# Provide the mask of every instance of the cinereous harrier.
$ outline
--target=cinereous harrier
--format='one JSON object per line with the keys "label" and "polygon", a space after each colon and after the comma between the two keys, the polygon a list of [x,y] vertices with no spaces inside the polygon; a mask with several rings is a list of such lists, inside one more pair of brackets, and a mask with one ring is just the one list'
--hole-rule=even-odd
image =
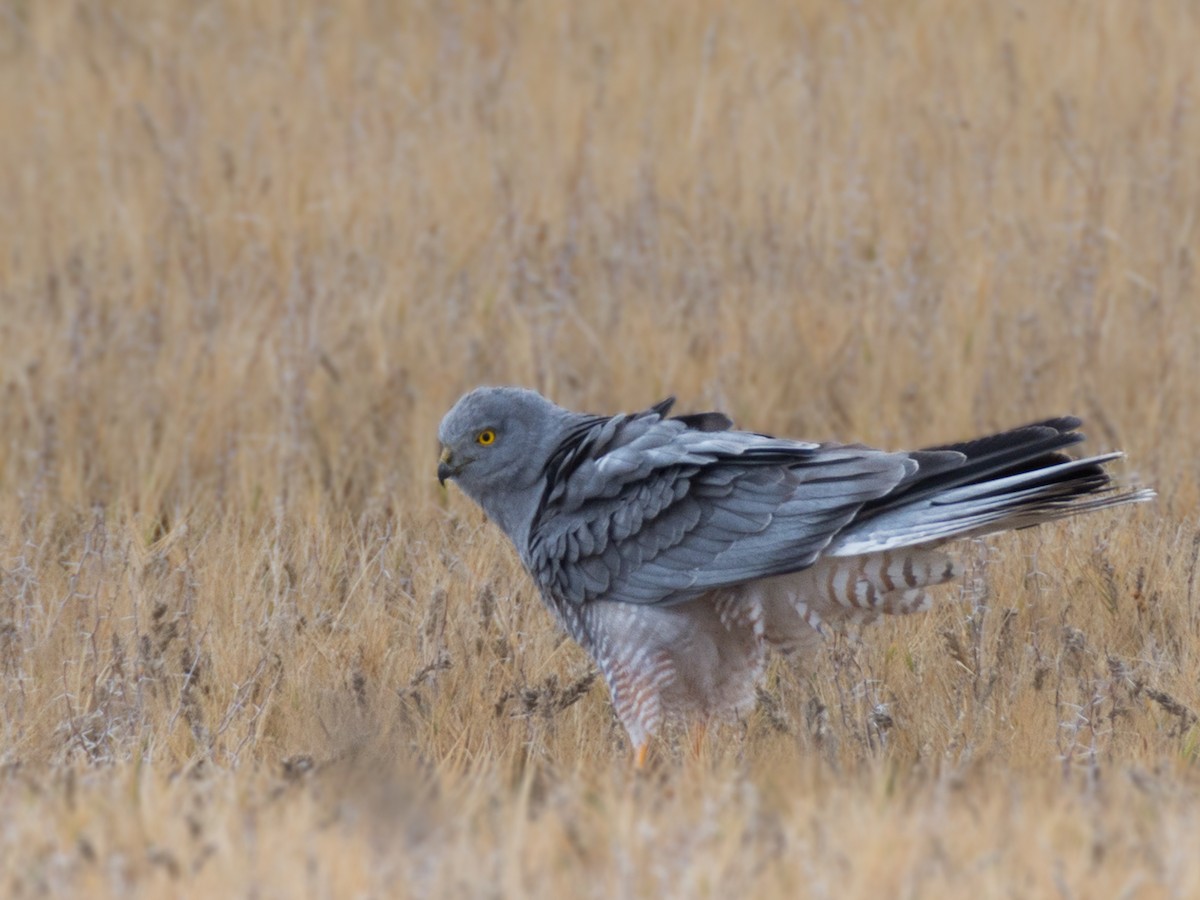
{"label": "cinereous harrier", "polygon": [[949,542],[1152,498],[1152,490],[1118,490],[1103,467],[1119,452],[1075,460],[1060,451],[1082,440],[1075,417],[1053,419],[972,441],[912,452],[886,452],[857,445],[817,444],[740,431],[720,412],[668,417],[672,399],[638,413],[609,417],[569,412],[530,390],[485,386],[463,396],[441,421],[439,480],[453,479],[510,538],[550,610],[599,665],[641,767],[650,740],[666,717],[737,717],[753,705],[768,646],[787,652],[814,648],[828,630],[928,608],[927,588],[952,580],[959,570],[940,548]]}

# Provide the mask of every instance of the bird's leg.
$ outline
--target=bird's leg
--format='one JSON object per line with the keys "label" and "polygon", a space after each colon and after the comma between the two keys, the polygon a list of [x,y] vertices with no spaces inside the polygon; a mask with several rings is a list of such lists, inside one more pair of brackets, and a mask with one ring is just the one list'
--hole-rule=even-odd
{"label": "bird's leg", "polygon": [[693,758],[698,758],[701,756],[708,730],[709,719],[706,715],[696,721],[691,730]]}
{"label": "bird's leg", "polygon": [[636,772],[641,772],[645,771],[648,757],[648,750],[649,742],[648,740],[635,747],[634,758],[634,768]]}

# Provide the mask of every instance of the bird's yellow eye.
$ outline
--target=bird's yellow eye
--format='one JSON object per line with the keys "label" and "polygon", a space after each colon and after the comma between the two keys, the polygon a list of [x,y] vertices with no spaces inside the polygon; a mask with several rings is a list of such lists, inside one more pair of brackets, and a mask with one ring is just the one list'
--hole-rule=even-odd
{"label": "bird's yellow eye", "polygon": [[478,434],[476,439],[478,443],[485,446],[490,445],[496,440],[496,433],[491,429],[486,429]]}

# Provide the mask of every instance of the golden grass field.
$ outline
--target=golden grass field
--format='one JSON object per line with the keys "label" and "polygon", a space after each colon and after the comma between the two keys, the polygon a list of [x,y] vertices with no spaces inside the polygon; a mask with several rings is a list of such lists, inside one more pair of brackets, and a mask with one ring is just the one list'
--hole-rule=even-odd
{"label": "golden grass field", "polygon": [[[1200,7],[1186,2],[595,3],[12,0],[0,15],[0,895],[250,897],[1200,897],[1200,456],[1200,67]],[[558,634],[505,540],[455,488],[436,484],[436,424],[458,394],[480,383],[529,384],[570,407],[616,413],[677,393],[682,410],[723,408],[749,429],[902,448],[938,443],[1069,411],[1086,418],[1091,450],[1126,449],[1121,477],[1158,488],[1158,501],[961,547],[968,576],[933,614],[879,626],[798,667],[776,662],[749,721],[710,732],[698,748],[668,735],[641,777],[585,654]]]}

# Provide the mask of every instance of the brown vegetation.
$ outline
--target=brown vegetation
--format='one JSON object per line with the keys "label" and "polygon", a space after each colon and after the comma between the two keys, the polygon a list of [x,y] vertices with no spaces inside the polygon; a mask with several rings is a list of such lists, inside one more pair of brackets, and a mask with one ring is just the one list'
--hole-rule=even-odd
{"label": "brown vegetation", "polygon": [[[22,895],[359,896],[1194,896],[1200,893],[1200,529],[1200,311],[1195,270],[1200,222],[1200,13],[1189,3],[635,3],[453,3],[41,0],[0,4],[0,894]],[[1086,417],[1093,450],[1126,449],[1125,475],[1158,487],[1160,501],[963,547],[969,577],[934,614],[878,627],[797,669],[776,663],[749,722],[712,733],[699,749],[668,739],[649,777],[635,777],[604,691],[583,654],[556,632],[503,539],[459,493],[436,485],[436,421],[460,392],[483,381],[531,384],[572,407],[616,412],[678,393],[682,409],[721,407],[755,430],[894,446],[927,445],[1066,411]]]}

